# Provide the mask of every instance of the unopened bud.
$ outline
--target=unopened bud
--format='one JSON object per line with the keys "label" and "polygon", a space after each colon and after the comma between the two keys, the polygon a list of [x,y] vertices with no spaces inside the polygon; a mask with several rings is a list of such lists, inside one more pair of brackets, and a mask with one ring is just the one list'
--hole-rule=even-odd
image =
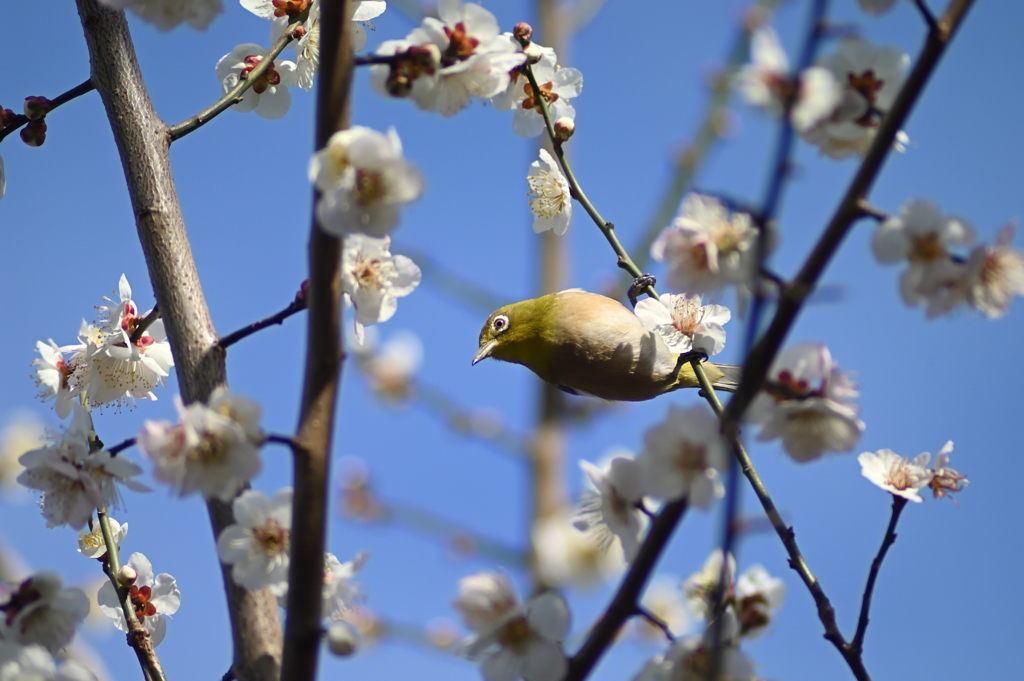
{"label": "unopened bud", "polygon": [[527,61],[530,65],[538,63],[542,59],[543,55],[541,48],[536,44],[531,42],[523,48],[523,53],[526,55]]}
{"label": "unopened bud", "polygon": [[555,121],[554,126],[555,136],[562,141],[566,141],[573,136],[575,129],[575,125],[573,119],[566,117],[561,117]]}
{"label": "unopened bud", "polygon": [[352,655],[358,650],[359,644],[359,635],[356,629],[349,622],[340,621],[331,624],[328,628],[326,634],[326,640],[328,649],[335,655],[339,657],[347,657]]}
{"label": "unopened bud", "polygon": [[29,146],[34,147],[40,146],[44,143],[47,127],[44,119],[37,119],[29,122],[26,126],[21,129],[20,134],[22,141]]}
{"label": "unopened bud", "polygon": [[136,570],[131,566],[126,564],[121,567],[116,576],[118,583],[122,586],[126,587],[134,584],[138,575]]}
{"label": "unopened bud", "polygon": [[0,130],[4,127],[14,119],[15,115],[13,111],[9,109],[5,109],[0,105]]}
{"label": "unopened bud", "polygon": [[39,96],[31,96],[25,98],[24,109],[24,115],[31,120],[37,120],[43,118],[52,108],[52,104],[47,98]]}
{"label": "unopened bud", "polygon": [[532,38],[533,30],[529,24],[525,22],[519,22],[513,29],[512,33],[514,38],[522,45],[524,46],[530,42]]}

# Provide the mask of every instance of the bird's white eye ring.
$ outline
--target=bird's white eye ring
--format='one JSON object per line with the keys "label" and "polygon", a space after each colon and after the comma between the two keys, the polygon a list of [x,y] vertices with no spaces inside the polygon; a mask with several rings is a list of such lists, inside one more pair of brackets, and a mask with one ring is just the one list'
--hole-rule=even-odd
{"label": "bird's white eye ring", "polygon": [[504,333],[509,327],[509,320],[507,316],[503,315],[497,315],[492,321],[492,329],[497,334]]}

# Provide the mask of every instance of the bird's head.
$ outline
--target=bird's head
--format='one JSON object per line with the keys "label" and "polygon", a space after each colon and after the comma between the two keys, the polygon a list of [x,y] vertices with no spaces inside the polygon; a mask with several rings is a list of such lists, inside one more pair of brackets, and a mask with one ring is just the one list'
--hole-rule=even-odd
{"label": "bird's head", "polygon": [[473,359],[474,365],[486,358],[491,357],[532,367],[536,358],[531,356],[541,351],[541,343],[545,322],[552,310],[554,300],[550,295],[507,305],[493,312],[484,324],[479,337],[479,347]]}

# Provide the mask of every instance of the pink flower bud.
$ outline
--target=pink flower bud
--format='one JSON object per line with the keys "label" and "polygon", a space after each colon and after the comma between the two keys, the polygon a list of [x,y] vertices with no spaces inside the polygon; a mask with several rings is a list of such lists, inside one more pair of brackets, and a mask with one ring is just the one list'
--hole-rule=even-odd
{"label": "pink flower bud", "polygon": [[512,33],[514,38],[522,45],[524,46],[529,43],[532,38],[533,30],[529,24],[525,22],[519,22],[513,29]]}
{"label": "pink flower bud", "polygon": [[555,136],[562,141],[566,141],[574,135],[575,127],[574,121],[571,118],[563,117],[555,121],[554,126]]}
{"label": "pink flower bud", "polygon": [[122,586],[126,587],[134,584],[138,575],[136,570],[131,566],[126,564],[121,567],[116,576],[118,583]]}
{"label": "pink flower bud", "polygon": [[25,127],[21,129],[20,134],[22,141],[29,146],[34,147],[40,146],[44,143],[47,127],[44,119],[31,120]]}
{"label": "pink flower bud", "polygon": [[31,96],[25,98],[24,109],[24,115],[31,120],[38,120],[44,117],[52,108],[52,104],[47,98],[39,96]]}

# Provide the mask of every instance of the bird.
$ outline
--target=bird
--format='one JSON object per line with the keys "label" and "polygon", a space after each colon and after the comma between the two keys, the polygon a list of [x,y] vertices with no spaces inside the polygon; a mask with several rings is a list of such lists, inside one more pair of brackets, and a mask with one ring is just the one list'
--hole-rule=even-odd
{"label": "bird", "polygon": [[[571,394],[592,396],[611,401],[644,401],[681,388],[700,387],[689,360],[693,356],[672,351],[659,335],[645,329],[636,314],[614,299],[579,289],[570,289],[502,306],[489,316],[480,332],[478,349],[472,361],[473,366],[487,358],[519,364],[528,368],[542,379]],[[738,387],[741,367],[704,362],[705,371],[714,388],[732,392]]]}

